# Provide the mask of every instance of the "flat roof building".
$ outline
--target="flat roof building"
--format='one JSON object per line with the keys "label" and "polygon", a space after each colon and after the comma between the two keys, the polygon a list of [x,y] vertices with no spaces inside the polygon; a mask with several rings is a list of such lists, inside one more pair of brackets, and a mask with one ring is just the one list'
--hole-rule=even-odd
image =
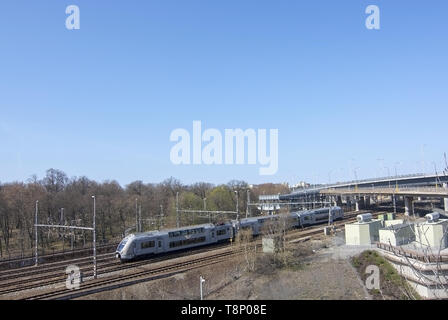
{"label": "flat roof building", "polygon": [[379,230],[379,242],[395,246],[399,246],[410,243],[415,240],[414,224],[406,224],[400,223],[402,224],[393,224],[385,228]]}
{"label": "flat roof building", "polygon": [[345,239],[347,245],[369,245],[376,241],[379,241],[379,230],[382,226],[382,221],[374,219],[376,220],[363,221],[361,222],[356,222],[352,224],[345,224]]}
{"label": "flat roof building", "polygon": [[432,222],[428,221],[420,224],[417,224],[415,229],[416,241],[421,247],[428,247],[436,249],[444,249],[448,247],[447,238],[448,219],[440,219]]}

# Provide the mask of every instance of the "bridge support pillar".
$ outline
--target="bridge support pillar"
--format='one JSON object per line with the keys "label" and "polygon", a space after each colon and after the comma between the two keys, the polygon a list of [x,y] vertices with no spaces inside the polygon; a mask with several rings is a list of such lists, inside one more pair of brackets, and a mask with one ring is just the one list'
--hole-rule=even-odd
{"label": "bridge support pillar", "polygon": [[394,193],[391,197],[393,204],[394,211],[395,215],[397,213],[396,206],[396,196]]}
{"label": "bridge support pillar", "polygon": [[366,205],[365,207],[366,202],[366,198],[367,197],[363,196],[359,198],[359,205],[361,209],[365,209]]}
{"label": "bridge support pillar", "polygon": [[355,204],[355,211],[359,211],[359,199],[358,198],[354,198]]}
{"label": "bridge support pillar", "polygon": [[414,197],[409,197],[405,196],[404,198],[405,208],[405,215],[408,216],[410,215],[414,215],[413,198]]}
{"label": "bridge support pillar", "polygon": [[370,196],[366,196],[365,199],[365,208],[368,208],[370,206],[371,200]]}
{"label": "bridge support pillar", "polygon": [[347,196],[345,200],[346,200],[347,210],[352,211],[353,209],[353,204],[354,202],[352,197],[348,196]]}
{"label": "bridge support pillar", "polygon": [[333,196],[332,198],[331,196],[331,201],[333,206],[338,206],[338,201],[337,197]]}
{"label": "bridge support pillar", "polygon": [[341,196],[337,196],[336,199],[336,205],[341,207],[342,205],[342,197]]}
{"label": "bridge support pillar", "polygon": [[[444,211],[448,211],[448,198],[444,198]],[[448,187],[447,183],[444,183],[443,186],[445,189],[448,189]]]}

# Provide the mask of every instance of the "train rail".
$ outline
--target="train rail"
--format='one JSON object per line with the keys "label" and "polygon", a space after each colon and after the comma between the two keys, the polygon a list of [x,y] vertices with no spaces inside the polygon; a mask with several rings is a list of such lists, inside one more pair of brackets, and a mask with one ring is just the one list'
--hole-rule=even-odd
{"label": "train rail", "polygon": [[[55,252],[50,254],[38,255],[39,263],[48,263],[60,261],[64,261],[68,259],[82,258],[87,256],[91,254],[94,248],[79,248],[72,250]],[[0,260],[0,271],[8,271],[14,269],[20,269],[28,267],[33,265],[35,261],[35,256],[28,256],[26,257],[6,259]],[[117,246],[119,242],[113,242],[115,243],[106,244],[97,246],[97,253],[105,252],[109,252],[114,251]]]}
{"label": "train rail", "polygon": [[[84,279],[93,278],[93,273],[91,270],[91,261],[86,261],[92,257],[61,262],[35,267],[29,267],[22,272],[16,269],[12,269],[13,273],[9,274],[5,272],[0,273],[0,297],[18,293],[28,290],[60,284],[65,284],[66,277],[65,272],[65,267],[70,264],[75,264],[81,267]],[[162,255],[146,260],[122,264],[115,260],[112,254],[102,256],[104,260],[99,260],[98,276],[105,276],[112,273],[140,267],[144,267],[159,262],[168,261],[176,258],[188,256],[192,254],[209,253],[222,248],[230,247],[228,243],[222,243],[218,245],[211,246]],[[287,240],[293,239],[297,237],[312,236],[319,234],[323,234],[323,224],[297,229],[288,233]],[[336,227],[355,220],[356,215],[366,212],[366,209],[358,212],[347,212],[343,220],[333,223]],[[84,289],[88,283],[89,287],[97,285],[99,279],[90,280],[82,285]],[[383,212],[378,212],[373,214],[375,216]],[[41,268],[36,270],[35,268]]]}
{"label": "train rail", "polygon": [[77,290],[72,290],[65,288],[54,289],[48,292],[28,296],[24,299],[30,300],[57,299],[70,299],[99,292],[101,291],[114,289],[151,280],[159,279],[164,277],[168,277],[181,272],[184,272],[210,265],[216,264],[220,262],[226,261],[232,256],[242,252],[240,251],[229,250],[224,252],[193,259],[186,261],[173,263],[165,266],[156,267],[141,271],[134,272],[129,274],[112,276],[105,278],[97,279],[84,284]]}
{"label": "train rail", "polygon": [[[66,278],[65,271],[65,267],[72,263],[66,263],[62,267],[52,269],[47,272],[37,271],[22,275],[20,278],[14,278],[14,276],[6,276],[10,279],[14,279],[15,280],[4,282],[0,281],[1,288],[0,291],[0,296],[37,288],[56,284],[64,282]],[[111,258],[106,260],[111,262],[104,264],[98,264],[97,274],[99,275],[140,267],[162,261],[188,256],[192,254],[206,253],[221,248],[229,247],[227,243],[222,243],[217,245],[200,248],[196,248],[195,250],[185,250],[168,254],[164,254],[144,260],[140,260],[123,264],[112,256]],[[80,269],[85,279],[93,276],[92,266],[88,264],[81,268]],[[39,276],[33,276],[37,273]]]}

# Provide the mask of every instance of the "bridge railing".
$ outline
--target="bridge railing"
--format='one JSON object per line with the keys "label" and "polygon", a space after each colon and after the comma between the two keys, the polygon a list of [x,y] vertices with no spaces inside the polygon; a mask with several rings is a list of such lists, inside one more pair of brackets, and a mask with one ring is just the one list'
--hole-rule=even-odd
{"label": "bridge railing", "polygon": [[[331,184],[318,184],[305,188],[300,188],[296,189],[291,193],[299,193],[311,191],[318,189],[337,187],[348,185],[355,185],[369,183],[375,183],[389,181],[392,183],[396,180],[400,180],[408,178],[416,178],[433,177],[434,175],[423,173],[416,173],[414,174],[410,174],[391,176],[382,177],[376,178],[372,178],[357,180],[353,180],[342,182],[335,183]],[[440,175],[441,178],[444,175]]]}
{"label": "bridge railing", "polygon": [[351,192],[357,193],[357,192],[361,193],[365,192],[372,193],[391,193],[410,192],[421,193],[423,194],[428,193],[444,195],[447,194],[448,196],[448,188],[440,186],[436,187],[422,187],[400,186],[393,186],[389,187],[364,187],[336,188],[329,188],[321,191],[328,191],[331,193],[338,193]]}
{"label": "bridge railing", "polygon": [[383,177],[375,178],[371,178],[358,180],[354,180],[343,182],[332,184],[328,184],[324,186],[329,187],[335,186],[335,187],[343,185],[354,184],[362,184],[370,182],[387,181],[391,181],[399,179],[411,178],[415,177],[416,178],[420,178],[428,176],[432,176],[425,173],[417,173],[413,174],[397,175]]}

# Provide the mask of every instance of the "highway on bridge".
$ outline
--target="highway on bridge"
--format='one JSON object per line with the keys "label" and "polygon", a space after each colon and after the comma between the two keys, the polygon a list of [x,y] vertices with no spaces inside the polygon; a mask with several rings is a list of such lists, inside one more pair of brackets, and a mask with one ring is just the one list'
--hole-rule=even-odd
{"label": "highway on bridge", "polygon": [[390,188],[359,188],[356,187],[352,188],[345,188],[337,189],[333,188],[320,190],[320,194],[327,195],[392,195],[424,197],[448,197],[448,189],[439,187],[438,188],[434,187],[406,188],[407,187],[401,188],[392,187]]}

